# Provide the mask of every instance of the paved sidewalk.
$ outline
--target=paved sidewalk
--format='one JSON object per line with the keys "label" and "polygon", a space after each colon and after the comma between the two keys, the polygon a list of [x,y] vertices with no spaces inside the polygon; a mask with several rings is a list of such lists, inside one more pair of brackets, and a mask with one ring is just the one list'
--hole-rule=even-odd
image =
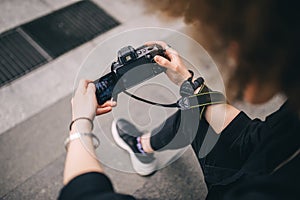
{"label": "paved sidewalk", "polygon": [[[1,162],[0,183],[0,199],[56,199],[60,189],[61,189],[65,155],[65,151],[63,147],[63,141],[67,135],[67,125],[70,120],[70,101],[76,74],[80,65],[91,50],[111,36],[123,31],[127,31],[138,27],[153,26],[177,29],[183,26],[181,22],[162,24],[157,17],[144,15],[142,4],[130,0],[122,1],[97,0],[100,6],[119,20],[123,24],[118,27],[71,51],[48,64],[32,72],[4,87],[0,88],[0,106],[1,110],[0,117],[2,122],[0,126],[0,158]],[[145,178],[129,172],[123,172],[112,168],[104,162],[105,171],[112,180],[117,191],[135,195],[141,198],[186,199],[201,199],[205,198],[206,190],[200,168],[192,152],[189,148],[179,160],[168,167],[161,170],[150,177]],[[45,15],[75,1],[30,0],[26,1],[11,0],[0,1],[0,22],[1,32],[41,16]],[[129,160],[125,153],[117,148],[119,161],[129,166]],[[99,117],[105,127],[109,128],[112,120],[112,113],[111,116]],[[96,68],[90,74],[99,76],[101,70]],[[141,39],[136,39],[136,45],[140,45]],[[139,20],[132,17],[140,14]],[[103,63],[108,63],[112,60],[102,60]],[[93,59],[99,65],[99,58]],[[130,12],[123,7],[130,8]],[[120,44],[114,48],[120,48]],[[191,177],[199,177],[194,179]]]}
{"label": "paved sidewalk", "polygon": [[[0,180],[0,196],[4,199],[55,199],[62,186],[62,182],[65,154],[65,150],[63,146],[63,141],[67,134],[67,128],[70,118],[70,96],[67,96],[58,102],[31,118],[30,118],[13,129],[1,135],[0,140],[0,160],[3,161],[1,165]],[[177,199],[186,199],[183,197],[200,197],[204,197],[206,193],[201,171],[196,159],[189,149],[182,157],[170,166],[159,171],[152,176],[144,178],[132,173],[123,172],[104,166],[107,174],[112,180],[117,191],[125,193],[134,194],[138,197],[158,198],[161,194],[164,199],[173,199],[174,196],[181,197]],[[120,150],[120,154],[115,156],[124,156]],[[100,152],[104,154],[109,152]]]}
{"label": "paved sidewalk", "polygon": [[[205,54],[200,53],[195,41],[182,42],[181,38],[186,31],[186,28],[181,20],[170,22],[164,22],[157,16],[146,14],[142,1],[126,0],[113,1],[109,0],[96,0],[94,1],[122,23],[120,26],[71,51],[55,60],[0,89],[0,182],[0,199],[56,199],[62,186],[62,182],[65,154],[63,142],[68,132],[68,126],[71,115],[70,101],[74,86],[78,81],[77,73],[80,72],[79,77],[86,77],[97,78],[107,67],[114,57],[106,56],[111,54],[113,56],[120,46],[129,44],[137,46],[146,40],[157,38],[162,39],[176,46],[178,51],[194,66],[204,66],[201,72],[209,83],[214,87],[222,89],[222,85],[216,80],[214,69],[208,67],[212,64]],[[183,154],[178,160],[149,177],[140,177],[132,172],[128,155],[114,144],[110,135],[110,126],[114,117],[126,116],[133,118],[139,127],[150,129],[162,122],[174,110],[161,110],[141,103],[128,100],[125,96],[121,95],[119,101],[119,106],[112,113],[98,117],[95,132],[105,142],[97,152],[107,174],[112,180],[117,191],[133,195],[138,198],[157,199],[205,199],[207,191],[199,164],[190,147],[184,150],[164,152],[157,155],[162,166],[172,155]],[[64,6],[71,4],[75,0],[28,0],[24,1],[16,0],[1,0],[0,5],[0,32],[4,31],[31,20],[49,13]],[[159,77],[152,80],[152,88],[144,92],[138,88],[134,89],[139,95],[159,101],[171,102],[176,96],[176,87],[169,82],[165,77]],[[262,118],[279,107],[282,102],[282,97],[276,97],[267,104],[261,106],[259,112],[255,111],[257,107],[241,103],[236,105],[241,109],[245,110],[252,117],[258,117]],[[157,92],[155,88],[156,81],[169,90]],[[166,28],[160,32],[154,31],[150,27]],[[111,36],[115,38],[113,43],[107,41]],[[135,28],[138,36],[129,32]],[[123,37],[117,35],[122,32],[126,32]],[[88,54],[90,59],[84,62]],[[130,102],[129,106],[120,106]],[[136,29],[145,27],[149,29]]]}

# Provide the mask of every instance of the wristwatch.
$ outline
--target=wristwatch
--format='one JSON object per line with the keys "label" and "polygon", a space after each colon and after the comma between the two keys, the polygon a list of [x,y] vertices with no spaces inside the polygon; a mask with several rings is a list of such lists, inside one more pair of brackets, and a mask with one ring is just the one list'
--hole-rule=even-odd
{"label": "wristwatch", "polygon": [[194,94],[194,91],[198,88],[203,84],[204,84],[204,79],[201,77],[197,78],[193,83],[193,80],[194,72],[190,70],[188,71],[191,73],[191,77],[184,81],[181,86],[180,89],[180,95],[183,97],[189,96]]}

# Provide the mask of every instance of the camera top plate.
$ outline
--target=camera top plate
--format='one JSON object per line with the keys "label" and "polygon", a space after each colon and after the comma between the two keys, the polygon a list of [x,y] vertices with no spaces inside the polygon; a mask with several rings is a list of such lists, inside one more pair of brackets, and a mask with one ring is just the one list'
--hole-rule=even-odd
{"label": "camera top plate", "polygon": [[152,45],[148,46],[144,45],[136,49],[135,50],[132,46],[128,46],[124,47],[118,51],[118,60],[117,62],[113,62],[111,67],[111,71],[117,72],[119,68],[126,66],[126,68],[130,68],[128,70],[139,65],[141,65],[149,63],[155,63],[154,58],[157,54],[166,58],[165,51],[160,45],[156,44]]}

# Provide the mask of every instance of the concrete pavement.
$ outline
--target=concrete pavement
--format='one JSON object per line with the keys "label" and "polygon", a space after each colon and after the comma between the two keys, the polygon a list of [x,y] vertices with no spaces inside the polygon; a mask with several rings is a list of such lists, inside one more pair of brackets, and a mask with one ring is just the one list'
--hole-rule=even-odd
{"label": "concrete pavement", "polygon": [[[181,42],[180,35],[173,31],[150,32],[137,31],[139,35],[128,33],[123,37],[117,35],[121,32],[143,27],[158,27],[170,29],[185,33],[185,27],[181,20],[173,22],[163,22],[156,16],[144,13],[145,9],[142,3],[131,0],[112,1],[108,0],[94,0],[104,9],[122,23],[120,26],[67,53],[55,60],[0,89],[0,163],[0,199],[56,199],[59,191],[62,186],[62,181],[65,153],[63,142],[68,132],[68,126],[71,117],[70,102],[72,91],[78,80],[77,73],[80,72],[78,77],[85,77],[98,78],[100,71],[104,72],[113,57],[99,56],[103,50],[114,52],[124,44],[138,45],[144,41],[154,38],[162,39],[176,46],[178,51],[194,66],[204,66],[202,62],[212,64],[204,57],[199,58],[199,51],[195,51],[196,45],[190,40],[186,43]],[[179,152],[183,154],[178,160],[149,177],[141,177],[133,173],[128,156],[111,141],[110,134],[110,125],[113,119],[118,116],[133,117],[140,127],[148,129],[157,125],[172,112],[166,111],[161,111],[137,102],[131,102],[131,116],[126,111],[127,107],[121,106],[130,101],[121,95],[118,108],[112,113],[97,118],[97,125],[95,131],[103,141],[107,141],[97,152],[107,174],[112,180],[117,191],[130,194],[142,199],[205,199],[206,189],[200,167],[190,148]],[[73,2],[73,0],[30,0],[26,1],[9,0],[0,1],[0,32],[46,14]],[[262,117],[279,107],[282,101],[281,97],[276,97],[266,105],[262,105],[262,110],[255,112],[256,107],[242,103],[236,105],[254,117]],[[155,96],[153,100],[169,102],[178,94],[171,93],[177,89],[166,79],[159,77],[155,80],[172,89]],[[203,67],[201,72],[214,87],[223,89],[221,85],[216,81],[211,68]],[[167,152],[157,155],[162,164],[168,158],[177,154],[178,152]],[[145,92],[135,89],[137,93],[150,98],[155,91],[155,87]],[[115,38],[115,43],[104,43],[111,37]],[[115,162],[111,162],[108,158],[114,155]],[[148,109],[145,115],[141,111]],[[89,60],[84,61],[89,54]],[[104,64],[100,66],[99,59]]]}
{"label": "concrete pavement", "polygon": [[[67,126],[70,120],[70,101],[74,83],[78,69],[88,53],[107,38],[120,32],[139,27],[152,26],[178,29],[182,26],[182,22],[164,24],[156,17],[142,14],[144,9],[141,4],[129,0],[125,1],[118,1],[98,0],[97,3],[120,21],[122,25],[67,53],[57,59],[5,86],[0,89],[1,124],[0,129],[0,158],[1,162],[0,181],[0,199],[56,199],[61,188],[65,155],[63,143],[68,131]],[[123,172],[113,168],[104,162],[105,171],[112,180],[117,191],[132,194],[138,197],[173,199],[175,197],[181,198],[185,196],[203,198],[206,191],[199,166],[189,148],[178,161],[148,178],[141,177],[131,172]],[[20,2],[16,1],[1,1],[0,5],[1,13],[1,32],[44,15],[75,1],[50,1],[46,0],[40,1],[33,0]],[[110,127],[112,116],[101,117],[105,127]],[[116,149],[121,157],[125,157],[123,163],[129,164],[129,160],[120,149]],[[95,72],[90,73],[99,76],[99,69]],[[188,177],[199,176],[196,180]],[[191,184],[193,179],[198,184]],[[140,14],[139,19],[133,17]],[[142,41],[136,41],[138,46]],[[130,8],[130,12],[123,7]],[[112,60],[105,60],[106,64]],[[173,174],[176,170],[180,173]],[[145,193],[148,189],[151,193]],[[119,44],[116,48],[121,48]]]}

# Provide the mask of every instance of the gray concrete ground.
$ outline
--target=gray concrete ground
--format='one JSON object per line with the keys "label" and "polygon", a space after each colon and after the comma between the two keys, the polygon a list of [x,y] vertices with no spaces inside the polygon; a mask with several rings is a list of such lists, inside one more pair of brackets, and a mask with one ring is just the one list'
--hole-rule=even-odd
{"label": "gray concrete ground", "polygon": [[[96,78],[107,69],[119,48],[129,43],[137,47],[143,42],[157,38],[165,40],[177,49],[192,66],[202,66],[201,73],[213,87],[223,90],[220,77],[216,77],[216,69],[210,68],[213,64],[207,55],[200,50],[195,41],[188,39],[183,35],[169,29],[185,33],[185,27],[181,20],[173,22],[163,22],[156,16],[144,13],[145,9],[141,1],[127,0],[112,1],[108,0],[96,0],[94,1],[119,20],[122,24],[118,27],[71,51],[55,60],[0,89],[0,169],[0,199],[56,199],[62,186],[62,181],[65,153],[63,142],[68,132],[68,124],[71,116],[70,101],[73,88],[81,77]],[[107,174],[112,180],[117,191],[130,194],[142,199],[204,199],[207,192],[200,167],[190,147],[177,151],[170,151],[156,154],[162,169],[149,177],[141,177],[133,173],[128,155],[115,145],[110,135],[110,124],[115,117],[126,117],[135,121],[140,128],[150,129],[156,126],[173,111],[159,109],[137,102],[131,101],[123,95],[119,98],[119,106],[110,114],[98,117],[95,130],[102,142],[101,148],[97,152]],[[76,1],[72,0],[59,1],[55,0],[1,0],[0,5],[0,33],[20,24],[46,14],[71,3]],[[132,90],[138,94],[157,101],[169,102],[177,96],[176,87],[162,76],[152,80],[149,90],[141,90],[146,84]],[[250,116],[263,118],[269,113],[277,109],[283,101],[282,97],[278,96],[259,108],[242,103],[236,104],[239,108],[245,110]],[[164,164],[174,157],[182,154],[182,156],[170,165],[164,168]],[[156,82],[165,88],[157,93]],[[166,28],[159,31],[149,27],[155,27]],[[133,32],[129,30],[145,27],[149,29],[139,29]],[[107,39],[114,37],[113,43]],[[118,34],[125,31],[123,35]],[[88,56],[88,60],[84,61]]]}

